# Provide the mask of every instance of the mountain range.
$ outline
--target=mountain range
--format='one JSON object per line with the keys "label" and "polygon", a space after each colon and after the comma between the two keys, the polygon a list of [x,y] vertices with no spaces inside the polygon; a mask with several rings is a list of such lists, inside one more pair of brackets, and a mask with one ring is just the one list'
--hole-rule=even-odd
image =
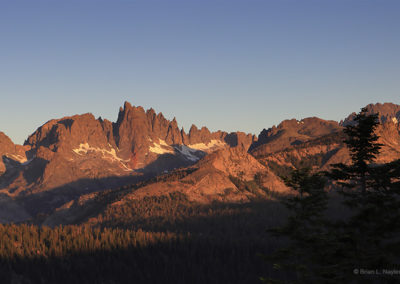
{"label": "mountain range", "polygon": [[[118,206],[150,196],[163,196],[178,192],[185,195],[189,201],[204,203],[217,202],[246,202],[259,198],[268,198],[270,192],[285,192],[287,188],[278,176],[284,175],[294,168],[308,166],[318,169],[328,169],[332,163],[349,162],[349,154],[343,142],[343,127],[352,123],[355,112],[339,122],[312,117],[300,120],[292,119],[283,121],[277,126],[262,130],[258,136],[239,132],[228,133],[223,131],[211,132],[206,127],[198,128],[193,124],[188,133],[179,127],[175,118],[171,121],[152,109],[144,110],[127,102],[120,108],[117,121],[113,122],[100,118],[96,119],[91,113],[49,120],[28,137],[23,145],[15,145],[4,133],[0,132],[0,222],[32,220],[51,225],[99,220],[96,216],[114,206]],[[400,106],[389,103],[367,105],[368,113],[379,113],[380,126],[376,130],[384,146],[377,162],[386,162],[400,158]]]}

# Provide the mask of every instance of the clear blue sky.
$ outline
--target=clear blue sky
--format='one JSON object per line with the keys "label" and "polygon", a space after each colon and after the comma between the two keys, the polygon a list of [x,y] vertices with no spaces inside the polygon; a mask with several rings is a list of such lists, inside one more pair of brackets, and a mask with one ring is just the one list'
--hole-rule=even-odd
{"label": "clear blue sky", "polygon": [[242,131],[258,134],[262,130],[290,117],[299,119],[310,116],[339,120],[369,103],[382,102],[400,103],[400,1],[336,0],[297,1],[281,0],[224,0],[141,1],[115,0],[48,0],[0,0],[0,129],[18,143],[22,143],[35,129],[50,119],[89,112],[116,121],[119,107],[126,101],[162,112],[169,120],[176,116],[179,124],[187,129],[193,122],[198,126],[207,125],[211,130]]}

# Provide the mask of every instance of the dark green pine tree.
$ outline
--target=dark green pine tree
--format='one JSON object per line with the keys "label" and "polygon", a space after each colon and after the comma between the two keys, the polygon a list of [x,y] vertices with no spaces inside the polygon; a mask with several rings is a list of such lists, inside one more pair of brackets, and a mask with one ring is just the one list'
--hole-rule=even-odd
{"label": "dark green pine tree", "polygon": [[324,214],[327,206],[328,198],[327,194],[324,190],[325,180],[319,173],[312,173],[310,168],[304,168],[293,171],[289,177],[284,178],[285,183],[293,190],[293,194],[283,201],[290,213],[287,223],[281,227],[269,230],[269,232],[278,237],[288,239],[289,245],[286,247],[277,251],[271,255],[263,257],[277,269],[288,275],[288,279],[282,282],[278,280],[270,278],[261,278],[266,283],[309,283],[310,279],[320,279],[324,272],[325,266],[320,260],[323,256],[323,251],[326,246],[326,235]]}
{"label": "dark green pine tree", "polygon": [[367,191],[368,189],[376,185],[374,177],[375,168],[371,166],[383,145],[377,142],[379,138],[375,133],[375,129],[379,124],[377,114],[367,115],[367,108],[363,108],[360,113],[355,116],[354,121],[354,125],[349,125],[343,130],[347,137],[344,142],[350,151],[352,163],[350,166],[342,163],[334,164],[328,176],[335,180],[340,185],[345,188],[357,189],[350,192],[358,197],[360,192],[363,196]]}
{"label": "dark green pine tree", "polygon": [[369,115],[364,107],[354,120],[355,125],[350,125],[344,130],[348,137],[345,141],[350,151],[351,159],[351,165],[346,165],[341,163],[333,165],[331,171],[326,174],[340,187],[339,192],[343,195],[345,203],[351,210],[352,215],[349,219],[336,223],[335,237],[337,250],[342,252],[341,257],[337,259],[339,273],[360,280],[361,275],[354,275],[353,269],[386,269],[398,264],[400,252],[399,234],[400,230],[400,188],[399,184],[400,170],[400,161],[383,164],[376,164],[375,160],[383,145],[378,143],[379,137],[374,133],[379,123],[376,114]]}

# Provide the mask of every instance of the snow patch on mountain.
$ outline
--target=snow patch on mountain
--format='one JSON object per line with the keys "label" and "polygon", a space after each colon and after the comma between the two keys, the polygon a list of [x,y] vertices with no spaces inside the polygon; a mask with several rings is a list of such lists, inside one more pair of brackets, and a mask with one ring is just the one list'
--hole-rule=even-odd
{"label": "snow patch on mountain", "polygon": [[222,140],[212,140],[207,144],[203,143],[198,143],[190,145],[188,145],[188,147],[194,149],[204,151],[209,150],[215,148],[221,148],[227,146],[227,144],[226,143],[221,141]]}
{"label": "snow patch on mountain", "polygon": [[160,139],[159,140],[160,145],[168,147],[170,147],[164,140]]}
{"label": "snow patch on mountain", "polygon": [[181,146],[177,146],[176,149],[189,160],[194,161],[194,162],[199,160],[200,158],[193,154],[199,150],[189,148],[185,145],[179,145]]}
{"label": "snow patch on mountain", "polygon": [[18,162],[22,164],[26,163],[28,161],[27,158],[20,155],[8,154],[7,153],[6,157]]}
{"label": "snow patch on mountain", "polygon": [[108,150],[103,148],[92,147],[87,143],[81,143],[78,148],[71,150],[75,153],[80,156],[88,155],[87,154],[93,152],[91,153],[101,154],[103,159],[109,160],[113,162],[115,161],[120,163],[126,172],[127,171],[133,171],[133,170],[129,168],[124,164],[130,160],[124,160],[117,156],[115,149],[110,147],[112,149]]}
{"label": "snow patch on mountain", "polygon": [[172,147],[167,144],[164,140],[160,139],[159,138],[159,143],[157,143],[153,142],[153,146],[149,146],[149,151],[158,154],[165,154],[169,153],[170,154],[174,154],[174,151]]}

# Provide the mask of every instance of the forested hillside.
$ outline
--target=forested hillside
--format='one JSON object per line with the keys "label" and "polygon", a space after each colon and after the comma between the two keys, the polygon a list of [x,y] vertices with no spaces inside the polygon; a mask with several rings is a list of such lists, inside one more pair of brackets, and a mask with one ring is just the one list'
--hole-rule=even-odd
{"label": "forested hillside", "polygon": [[[130,215],[123,216],[125,212],[114,212],[117,221],[114,225],[112,220],[105,220],[101,226],[58,226],[53,228],[30,225],[0,225],[0,258],[2,283],[259,283],[259,277],[270,269],[257,254],[262,253],[270,253],[280,242],[276,239],[269,238],[265,230],[267,225],[278,226],[284,218],[285,212],[280,204],[274,201],[255,202],[250,204],[217,204],[206,206],[188,206],[170,197],[163,197],[158,199],[151,198],[143,200],[142,207],[138,204],[130,206]],[[176,212],[171,216],[172,208],[177,208]]]}

